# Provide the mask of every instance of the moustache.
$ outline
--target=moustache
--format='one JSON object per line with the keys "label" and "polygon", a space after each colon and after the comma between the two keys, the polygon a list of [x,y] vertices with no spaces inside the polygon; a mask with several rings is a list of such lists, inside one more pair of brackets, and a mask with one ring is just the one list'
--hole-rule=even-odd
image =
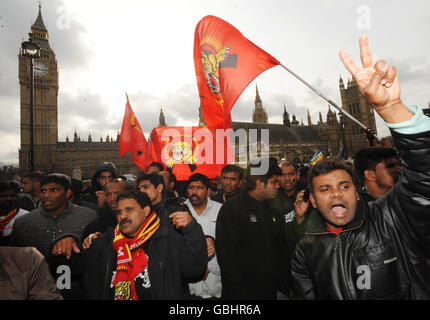
{"label": "moustache", "polygon": [[192,199],[200,200],[200,197],[196,196],[197,195],[193,195],[190,197],[190,201]]}
{"label": "moustache", "polygon": [[121,226],[125,224],[126,223],[131,223],[132,221],[128,219],[124,219],[120,221],[119,225]]}

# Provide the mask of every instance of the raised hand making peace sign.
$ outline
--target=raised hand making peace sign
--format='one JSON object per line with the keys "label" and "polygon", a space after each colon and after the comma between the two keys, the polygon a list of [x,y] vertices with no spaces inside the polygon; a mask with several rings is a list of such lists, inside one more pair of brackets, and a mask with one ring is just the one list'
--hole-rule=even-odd
{"label": "raised hand making peace sign", "polygon": [[356,80],[359,89],[366,99],[375,109],[384,120],[389,123],[397,123],[409,120],[413,115],[400,100],[400,83],[397,75],[397,71],[395,67],[389,66],[382,60],[378,61],[372,66],[372,58],[368,43],[368,39],[366,35],[360,36],[360,49],[361,59],[363,67],[359,67],[344,50],[340,50],[340,57],[345,66],[350,72]]}

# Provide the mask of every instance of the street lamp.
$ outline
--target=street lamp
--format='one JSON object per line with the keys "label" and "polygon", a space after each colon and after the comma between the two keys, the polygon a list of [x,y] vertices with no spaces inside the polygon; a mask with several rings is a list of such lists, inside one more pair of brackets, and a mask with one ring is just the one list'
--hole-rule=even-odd
{"label": "street lamp", "polygon": [[343,145],[344,151],[343,149],[344,154],[344,158],[347,159],[347,149],[345,135],[345,129],[346,125],[345,120],[343,114],[339,112],[340,124],[341,133]]}
{"label": "street lamp", "polygon": [[21,45],[21,52],[23,56],[30,58],[30,151],[29,160],[30,164],[29,169],[30,172],[34,171],[34,166],[35,162],[34,155],[34,75],[33,71],[34,67],[34,58],[40,58],[40,46],[33,42],[32,33],[29,33],[29,41],[24,41]]}

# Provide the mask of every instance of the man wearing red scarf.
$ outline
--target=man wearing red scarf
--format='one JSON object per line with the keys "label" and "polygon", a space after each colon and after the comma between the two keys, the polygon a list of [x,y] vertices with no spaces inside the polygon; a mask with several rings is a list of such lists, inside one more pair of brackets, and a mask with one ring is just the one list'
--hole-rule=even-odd
{"label": "man wearing red scarf", "polygon": [[108,230],[98,238],[93,241],[89,249],[81,250],[82,254],[72,254],[71,260],[67,260],[63,257],[56,257],[56,264],[68,264],[72,271],[72,277],[83,278],[82,287],[86,299],[107,300],[163,300],[184,299],[184,290],[183,283],[190,279],[202,276],[206,270],[207,262],[207,247],[205,237],[201,227],[187,211],[177,211],[169,215],[155,212],[147,195],[134,191],[119,195],[117,202],[117,226]]}

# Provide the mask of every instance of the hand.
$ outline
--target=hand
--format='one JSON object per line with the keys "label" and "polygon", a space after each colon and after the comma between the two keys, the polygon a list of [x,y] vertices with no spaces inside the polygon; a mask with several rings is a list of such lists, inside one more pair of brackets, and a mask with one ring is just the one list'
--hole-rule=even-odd
{"label": "hand", "polygon": [[101,208],[105,207],[106,203],[106,196],[104,191],[96,191],[97,200],[98,204],[98,207]]}
{"label": "hand", "polygon": [[294,204],[295,217],[296,217],[297,224],[301,224],[304,220],[304,216],[306,212],[308,209],[310,201],[304,202],[303,197],[305,190],[303,190],[299,192],[296,198],[296,200]]}
{"label": "hand", "polygon": [[87,249],[91,246],[92,242],[102,234],[101,232],[98,232],[91,234],[84,239],[82,247],[86,250]]}
{"label": "hand", "polygon": [[168,216],[172,219],[172,222],[176,227],[178,230],[180,227],[184,227],[188,225],[192,220],[191,215],[186,211],[178,211]]}
{"label": "hand", "polygon": [[213,256],[215,253],[215,243],[213,239],[209,237],[206,237],[207,246],[208,256],[209,257]]}
{"label": "hand", "polygon": [[59,256],[61,255],[66,256],[67,259],[70,259],[72,252],[79,253],[80,251],[77,244],[76,240],[72,237],[65,237],[57,242],[54,246],[51,252],[53,256]]}
{"label": "hand", "polygon": [[359,90],[365,97],[369,104],[373,106],[378,113],[386,122],[395,123],[406,121],[412,118],[413,114],[404,105],[400,99],[400,83],[397,75],[397,71],[395,67],[389,66],[382,60],[377,61],[372,67],[372,58],[368,43],[367,35],[360,36],[360,47],[361,59],[363,66],[362,68],[357,65],[344,50],[340,50],[340,57],[346,68],[351,72],[357,83]]}

